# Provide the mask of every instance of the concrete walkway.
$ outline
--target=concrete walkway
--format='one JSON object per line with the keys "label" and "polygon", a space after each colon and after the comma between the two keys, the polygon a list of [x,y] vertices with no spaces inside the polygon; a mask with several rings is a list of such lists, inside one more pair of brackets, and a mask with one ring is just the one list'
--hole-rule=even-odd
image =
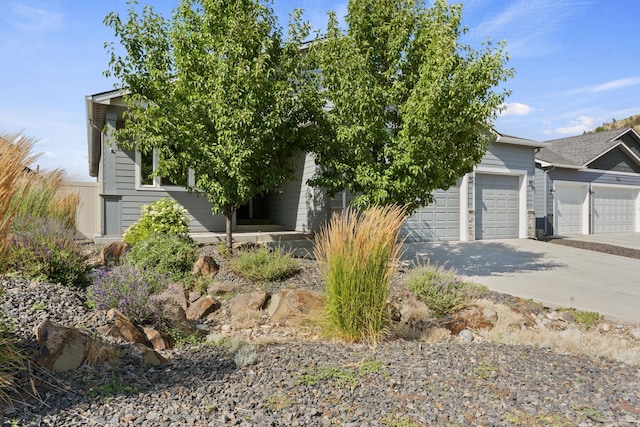
{"label": "concrete walkway", "polygon": [[589,311],[596,311],[614,320],[640,323],[640,260],[611,255],[527,239],[464,242],[422,243],[407,244],[404,259],[426,261],[455,268],[471,281],[485,285],[493,290],[535,300],[555,306],[564,306]]}

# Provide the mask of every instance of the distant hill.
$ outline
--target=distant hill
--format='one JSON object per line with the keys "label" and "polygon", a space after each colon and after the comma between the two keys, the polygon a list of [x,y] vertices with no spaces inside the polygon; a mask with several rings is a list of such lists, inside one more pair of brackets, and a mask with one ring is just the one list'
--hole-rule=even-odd
{"label": "distant hill", "polygon": [[640,133],[640,114],[623,119],[619,120],[612,119],[614,120],[609,123],[604,123],[593,130],[584,132],[588,134],[600,132],[617,129],[624,128],[631,126],[638,132]]}

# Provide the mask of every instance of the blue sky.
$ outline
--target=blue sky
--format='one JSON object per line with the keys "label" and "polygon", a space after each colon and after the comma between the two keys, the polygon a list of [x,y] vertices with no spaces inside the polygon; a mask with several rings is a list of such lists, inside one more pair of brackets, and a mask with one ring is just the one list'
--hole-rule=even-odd
{"label": "blue sky", "polygon": [[[505,110],[494,126],[499,132],[537,140],[545,140],[580,134],[605,122],[640,113],[640,45],[637,38],[637,25],[640,14],[640,0],[463,0],[463,23],[470,29],[462,41],[477,48],[489,37],[494,41],[506,40],[510,57],[509,66],[515,68],[516,76],[504,85],[512,91]],[[73,180],[93,180],[88,176],[84,96],[112,89],[114,82],[102,76],[108,60],[103,44],[114,39],[111,30],[103,25],[103,18],[111,11],[126,13],[126,0],[93,1],[63,0],[0,0],[0,132],[22,132],[39,140],[34,151],[43,153],[38,162],[43,169],[63,168]],[[284,27],[289,10],[297,6],[305,9],[305,17],[314,27],[325,27],[327,10],[335,10],[340,16],[346,11],[346,0],[275,0],[274,8]],[[157,10],[170,13],[175,1],[152,1]]]}

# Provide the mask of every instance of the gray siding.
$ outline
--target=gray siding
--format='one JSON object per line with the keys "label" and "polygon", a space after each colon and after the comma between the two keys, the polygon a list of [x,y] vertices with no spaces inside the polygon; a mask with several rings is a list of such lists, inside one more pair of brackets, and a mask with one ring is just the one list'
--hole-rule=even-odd
{"label": "gray siding", "polygon": [[[527,171],[527,179],[533,178],[535,171],[535,165],[534,150],[532,147],[498,143],[492,143],[486,153],[478,167],[484,167],[496,169],[501,169],[522,170]],[[534,209],[534,192],[532,187],[528,185],[527,196],[527,209]],[[469,197],[470,202],[470,206],[473,206],[473,198],[471,193]]]}
{"label": "gray siding", "polygon": [[318,231],[328,217],[326,194],[322,189],[311,187],[306,182],[314,176],[317,167],[311,154],[300,155],[296,162],[296,179],[281,186],[282,192],[271,194],[269,199],[270,207],[270,218],[273,223],[283,224],[285,229],[303,232]]}
{"label": "gray siding", "polygon": [[603,172],[587,170],[580,171],[565,169],[556,169],[549,172],[549,177],[554,181],[569,181],[599,184],[627,185],[640,186],[640,175],[617,174],[614,172]]}
{"label": "gray siding", "polygon": [[597,159],[587,166],[592,169],[607,170],[620,172],[635,173],[640,173],[640,166],[630,158],[628,154],[618,147],[612,150],[603,156]]}
{"label": "gray siding", "polygon": [[634,153],[636,156],[640,157],[640,142],[633,136],[632,136],[631,132],[628,132],[620,138]]}
{"label": "gray siding", "polygon": [[[115,173],[104,173],[104,195],[119,195],[119,217],[116,221],[113,217],[114,207],[107,212],[105,207],[103,223],[109,229],[110,235],[114,234],[112,228],[117,223],[121,233],[140,218],[140,210],[142,206],[164,197],[171,197],[187,209],[189,215],[191,232],[223,232],[225,228],[225,219],[223,215],[213,215],[210,203],[203,197],[199,197],[184,190],[166,191],[151,189],[135,189],[135,156],[133,152],[116,149],[111,150],[108,146],[103,148],[106,159],[112,159],[112,169]],[[103,197],[103,203],[107,203],[107,199]]]}

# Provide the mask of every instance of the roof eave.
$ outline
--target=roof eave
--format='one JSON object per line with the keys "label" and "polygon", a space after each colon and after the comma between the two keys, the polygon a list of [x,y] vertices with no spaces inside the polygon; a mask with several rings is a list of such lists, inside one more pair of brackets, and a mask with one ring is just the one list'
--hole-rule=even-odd
{"label": "roof eave", "polygon": [[551,147],[550,143],[531,140],[527,139],[519,138],[498,134],[496,142],[501,143],[514,145],[527,146],[537,148]]}

